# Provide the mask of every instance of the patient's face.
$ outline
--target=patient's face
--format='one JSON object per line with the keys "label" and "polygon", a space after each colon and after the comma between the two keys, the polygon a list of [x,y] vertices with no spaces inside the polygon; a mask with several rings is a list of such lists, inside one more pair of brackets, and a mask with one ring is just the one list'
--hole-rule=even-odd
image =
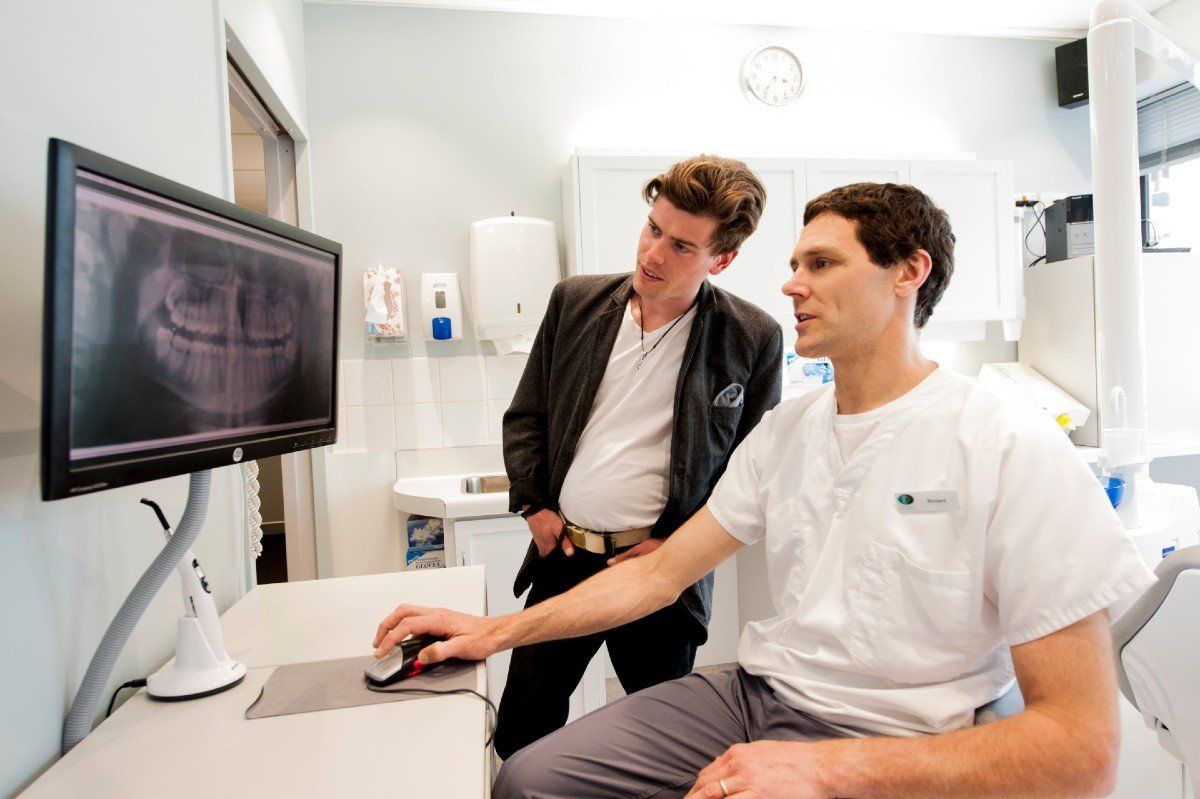
{"label": "patient's face", "polygon": [[732,259],[732,255],[712,255],[709,246],[717,226],[716,220],[682,211],[661,196],[656,198],[639,239],[635,272],[633,282],[634,288],[641,297],[651,300],[668,300],[681,297],[692,298],[708,274],[719,274]]}
{"label": "patient's face", "polygon": [[793,272],[781,291],[792,300],[796,321],[796,352],[805,357],[828,357],[838,359],[857,356],[872,349],[896,314],[898,298],[895,293],[897,267],[883,268],[873,263],[856,235],[857,223],[835,214],[827,213],[818,216],[804,226],[790,263]]}

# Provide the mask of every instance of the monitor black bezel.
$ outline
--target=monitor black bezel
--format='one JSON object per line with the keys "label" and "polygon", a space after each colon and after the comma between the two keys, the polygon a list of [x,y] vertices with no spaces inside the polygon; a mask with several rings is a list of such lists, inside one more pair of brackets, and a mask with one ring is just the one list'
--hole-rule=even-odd
{"label": "monitor black bezel", "polygon": [[[59,499],[332,444],[336,441],[339,318],[342,258],[342,245],[213,196],[53,137],[49,142],[43,334],[43,386],[41,445],[41,484],[43,501]],[[76,169],[82,169],[334,255],[333,341],[331,414],[325,424],[279,435],[232,438],[183,449],[178,446],[143,453],[89,459],[86,466],[72,468],[69,453],[75,209]]]}

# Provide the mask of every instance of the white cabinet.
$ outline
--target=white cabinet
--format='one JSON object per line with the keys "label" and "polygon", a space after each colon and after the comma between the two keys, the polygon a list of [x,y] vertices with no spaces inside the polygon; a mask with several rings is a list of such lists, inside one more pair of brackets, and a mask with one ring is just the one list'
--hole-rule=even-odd
{"label": "white cabinet", "polygon": [[1015,319],[1018,271],[1018,264],[1012,219],[1011,167],[1008,162],[984,161],[962,161],[958,162],[915,162],[911,164],[911,182],[931,197],[949,216],[956,238],[954,274],[942,300],[935,310],[930,323]]}
{"label": "white cabinet", "polygon": [[[758,305],[780,321],[790,342],[791,302],[779,291],[788,276],[788,261],[800,232],[805,202],[832,187],[860,181],[911,183],[926,192],[949,214],[957,239],[954,276],[930,323],[930,332],[940,338],[954,339],[964,323],[1017,318],[1017,290],[1019,270],[1011,208],[1011,165],[1004,161],[925,161],[842,159],[746,158],[746,163],[759,174],[767,190],[768,202],[758,228],[728,270],[712,282]],[[640,196],[643,184],[681,158],[677,155],[615,155],[580,153],[571,159],[564,184],[568,262],[571,274],[595,274],[633,271],[637,241],[648,211]]]}
{"label": "white cabinet", "polygon": [[[790,275],[789,260],[798,238],[805,199],[805,166],[786,159],[747,159],[747,165],[757,173],[766,188],[768,200],[756,231],[742,246],[737,257],[725,271],[712,279],[713,284],[749,301],[766,311],[788,330],[795,324],[791,300],[781,292],[782,286]],[[663,168],[670,166],[670,158]]]}
{"label": "white cabinet", "polygon": [[[507,516],[453,521],[454,565],[484,565],[488,616],[498,616],[516,612],[524,608],[524,599],[513,596],[513,584],[530,540],[530,533],[523,519],[518,516]],[[599,658],[594,658],[571,698],[568,720],[573,720],[604,705],[603,663]],[[505,651],[489,657],[488,662],[489,696],[498,705],[506,682],[511,652]]]}
{"label": "white cabinet", "polygon": [[837,187],[857,182],[869,182],[906,184],[910,182],[909,162],[900,160],[821,159],[807,159],[805,163],[806,169],[806,198],[811,198]]}

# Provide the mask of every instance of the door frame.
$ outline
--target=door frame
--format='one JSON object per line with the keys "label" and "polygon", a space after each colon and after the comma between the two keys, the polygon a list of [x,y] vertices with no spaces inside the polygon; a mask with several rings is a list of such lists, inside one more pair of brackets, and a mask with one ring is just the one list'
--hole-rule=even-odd
{"label": "door frame", "polygon": [[[229,104],[245,98],[231,97],[228,64],[232,64],[245,86],[265,109],[271,122],[291,138],[295,152],[284,152],[287,148],[276,148],[275,157],[294,161],[294,180],[268,189],[268,207],[291,206],[290,200],[294,192],[296,219],[286,221],[308,231],[313,231],[312,168],[307,129],[286,106],[263,71],[223,17],[218,13],[220,52],[219,87],[221,102],[221,138],[224,166],[223,192],[230,202],[234,197],[234,172]],[[280,456],[283,480],[286,556],[289,582],[327,575],[329,560],[329,537],[328,504],[324,495],[324,449],[318,448]],[[254,566],[246,547],[247,586],[253,585]],[[256,113],[254,123],[270,124]],[[274,174],[281,173],[278,162]]]}

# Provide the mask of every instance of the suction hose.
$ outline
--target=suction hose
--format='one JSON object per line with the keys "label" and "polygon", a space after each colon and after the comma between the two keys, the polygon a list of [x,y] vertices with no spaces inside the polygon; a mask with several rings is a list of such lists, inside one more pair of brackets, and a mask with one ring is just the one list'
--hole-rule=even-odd
{"label": "suction hose", "polygon": [[212,473],[206,470],[190,474],[189,492],[184,512],[171,538],[128,595],[100,642],[75,696],[63,727],[61,753],[65,755],[89,734],[104,690],[116,661],[134,627],[169,575],[174,571],[184,554],[194,543],[204,522]]}

